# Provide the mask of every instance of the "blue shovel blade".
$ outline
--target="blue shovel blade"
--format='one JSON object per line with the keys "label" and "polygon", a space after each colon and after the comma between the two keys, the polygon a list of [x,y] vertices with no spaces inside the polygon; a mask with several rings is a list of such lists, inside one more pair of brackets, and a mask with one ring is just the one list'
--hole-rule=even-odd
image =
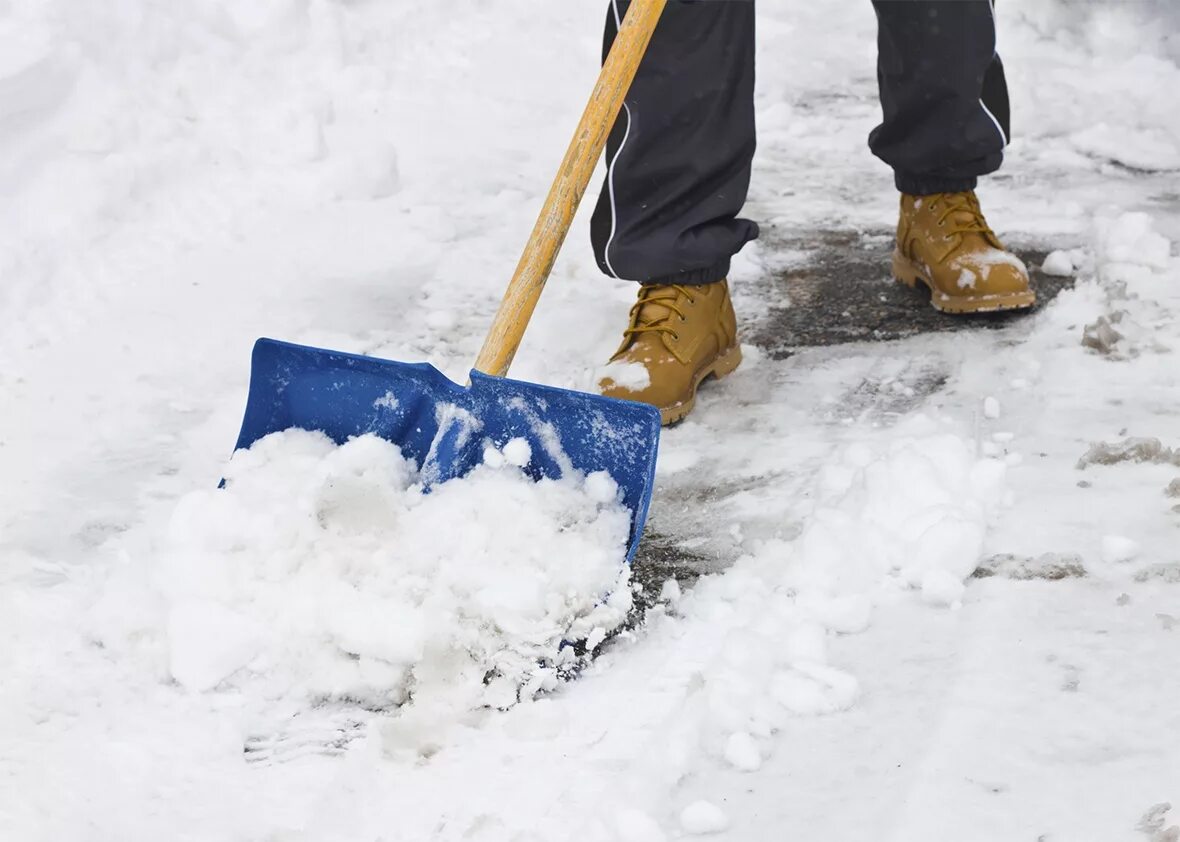
{"label": "blue shovel blade", "polygon": [[653,490],[660,426],[659,410],[644,404],[491,376],[472,371],[470,386],[457,385],[430,364],[398,362],[304,346],[263,338],[254,345],[248,401],[236,449],[245,448],[272,432],[293,428],[321,431],[340,444],[358,435],[375,434],[393,443],[417,463],[427,486],[462,476],[481,462],[487,443],[500,447],[515,437],[527,439],[534,455],[526,471],[535,478],[558,478],[572,470],[586,472],[607,471],[619,485],[624,503],[633,513],[626,560],[632,561],[645,523]]}

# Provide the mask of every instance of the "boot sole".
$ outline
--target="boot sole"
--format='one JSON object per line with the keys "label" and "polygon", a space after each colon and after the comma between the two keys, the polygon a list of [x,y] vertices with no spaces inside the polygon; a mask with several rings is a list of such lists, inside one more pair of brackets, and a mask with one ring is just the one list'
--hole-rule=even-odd
{"label": "boot sole", "polygon": [[931,304],[937,311],[949,314],[972,314],[1026,309],[1034,306],[1036,302],[1035,292],[1031,289],[1019,292],[990,295],[978,295],[950,296],[938,290],[924,269],[895,251],[892,258],[893,275],[897,281],[911,288],[915,288],[919,282],[930,290],[931,296]]}
{"label": "boot sole", "polygon": [[677,423],[685,418],[695,407],[698,387],[708,378],[719,380],[728,375],[738,368],[742,360],[740,345],[735,345],[698,373],[693,383],[691,393],[688,399],[671,407],[660,407],[661,421],[663,426],[669,426]]}

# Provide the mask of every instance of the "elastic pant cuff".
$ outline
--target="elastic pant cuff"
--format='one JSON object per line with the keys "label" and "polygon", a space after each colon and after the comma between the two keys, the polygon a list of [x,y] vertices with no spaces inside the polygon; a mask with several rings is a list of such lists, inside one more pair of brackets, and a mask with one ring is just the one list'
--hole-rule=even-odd
{"label": "elastic pant cuff", "polygon": [[960,178],[949,178],[925,175],[913,175],[899,172],[895,172],[895,184],[898,190],[903,193],[920,196],[941,193],[961,192],[975,189],[978,179],[974,177]]}
{"label": "elastic pant cuff", "polygon": [[642,282],[646,284],[665,285],[677,284],[682,285],[703,285],[717,282],[726,279],[729,273],[731,263],[731,259],[726,259],[710,267],[685,271],[649,279]]}

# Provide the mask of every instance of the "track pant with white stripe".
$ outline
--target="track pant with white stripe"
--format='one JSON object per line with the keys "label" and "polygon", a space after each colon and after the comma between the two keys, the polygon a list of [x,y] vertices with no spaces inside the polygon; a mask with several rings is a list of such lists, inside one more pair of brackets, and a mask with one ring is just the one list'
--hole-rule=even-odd
{"label": "track pant with white stripe", "polygon": [[[755,144],[754,104],[754,0],[670,0],[607,143],[607,178],[591,221],[592,242],[600,268],[612,277],[645,282],[703,284],[726,278],[732,256],[759,234],[757,224],[738,215],[746,199]],[[883,120],[868,136],[872,152],[893,167],[898,190],[921,195],[974,188],[977,176],[997,170],[1009,135],[1008,100],[1002,65],[995,51],[994,13],[990,0],[873,0],[878,20],[878,81]],[[629,0],[609,0],[604,54],[609,49]]]}

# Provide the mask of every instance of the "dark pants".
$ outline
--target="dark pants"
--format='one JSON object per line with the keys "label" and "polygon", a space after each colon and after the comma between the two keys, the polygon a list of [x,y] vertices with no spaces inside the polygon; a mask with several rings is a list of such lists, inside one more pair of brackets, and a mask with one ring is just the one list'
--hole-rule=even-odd
{"label": "dark pants", "polygon": [[[592,241],[600,268],[611,277],[647,282],[698,284],[720,280],[728,274],[731,257],[759,233],[755,222],[737,217],[746,199],[755,144],[754,95],[754,0],[670,0],[607,143],[607,179],[591,220]],[[977,176],[997,170],[1009,135],[1009,110],[1003,68],[995,49],[994,13],[990,0],[873,0],[878,20],[878,81],[883,120],[868,136],[872,152],[893,167],[898,190],[921,195],[974,188]],[[604,54],[609,49],[629,0],[609,0]]]}

